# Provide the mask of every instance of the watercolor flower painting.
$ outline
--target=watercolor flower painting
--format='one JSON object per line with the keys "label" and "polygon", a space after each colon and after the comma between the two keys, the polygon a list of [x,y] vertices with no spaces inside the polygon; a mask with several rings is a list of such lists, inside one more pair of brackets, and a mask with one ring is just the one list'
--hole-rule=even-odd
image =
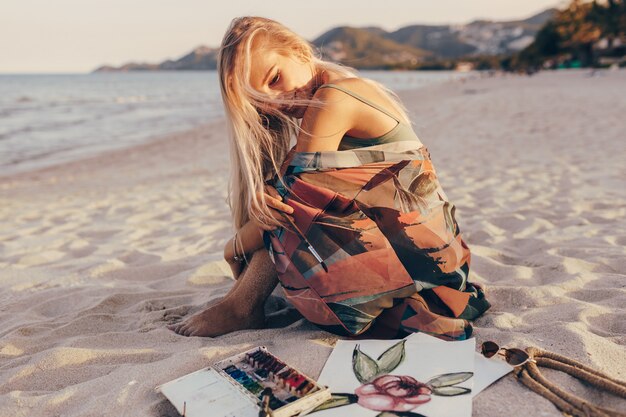
{"label": "watercolor flower painting", "polygon": [[409,375],[395,375],[391,374],[405,358],[405,339],[392,346],[375,359],[361,351],[358,343],[354,348],[352,356],[352,369],[356,378],[362,384],[352,393],[333,393],[332,398],[312,411],[314,412],[354,404],[370,410],[381,411],[376,417],[427,417],[412,411],[421,405],[430,401],[433,395],[447,397],[467,394],[471,393],[471,389],[463,387],[457,385],[473,377],[473,372],[457,372],[438,375],[425,382],[421,382]]}
{"label": "watercolor flower painting", "polygon": [[370,383],[362,384],[355,392],[360,406],[373,410],[380,411],[408,411],[423,403],[430,401],[432,390],[427,385],[420,382],[409,376],[386,375],[378,377]]}

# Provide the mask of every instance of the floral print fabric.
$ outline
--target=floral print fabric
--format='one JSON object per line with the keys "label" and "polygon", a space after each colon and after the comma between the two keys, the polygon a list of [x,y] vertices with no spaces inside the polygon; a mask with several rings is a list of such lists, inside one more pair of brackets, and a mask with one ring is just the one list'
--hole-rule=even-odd
{"label": "floral print fabric", "polygon": [[353,336],[363,334],[396,337],[420,331],[445,339],[460,340],[468,338],[472,332],[470,321],[485,312],[490,306],[481,287],[468,282],[471,252],[463,240],[455,216],[455,206],[449,202],[440,185],[427,149],[417,140],[408,140],[350,150],[291,154],[272,184],[294,210],[294,221],[306,239],[294,231],[280,228],[272,232],[265,232],[265,241],[276,267],[280,282],[288,299],[308,320],[333,333]]}

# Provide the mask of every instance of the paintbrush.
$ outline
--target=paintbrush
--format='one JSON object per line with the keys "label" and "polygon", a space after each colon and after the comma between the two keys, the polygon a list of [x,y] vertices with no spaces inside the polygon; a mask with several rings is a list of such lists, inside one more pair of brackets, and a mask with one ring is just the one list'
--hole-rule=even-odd
{"label": "paintbrush", "polygon": [[280,213],[288,222],[292,227],[294,232],[300,239],[306,243],[308,249],[311,253],[321,265],[327,274],[329,270],[327,266],[324,261],[314,248],[310,242],[294,222],[284,213],[280,211]]}
{"label": "paintbrush", "polygon": [[262,401],[261,408],[258,415],[260,417],[271,417],[271,409],[269,405],[272,395],[272,389],[268,387],[267,387],[263,390],[262,395]]}

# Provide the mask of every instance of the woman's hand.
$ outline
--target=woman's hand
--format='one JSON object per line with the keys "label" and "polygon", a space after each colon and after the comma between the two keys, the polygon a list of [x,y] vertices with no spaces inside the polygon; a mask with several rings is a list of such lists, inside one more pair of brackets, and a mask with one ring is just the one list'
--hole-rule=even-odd
{"label": "woman's hand", "polygon": [[[274,187],[267,185],[266,184],[265,200],[270,209],[271,217],[286,227],[290,226],[283,216],[288,216],[293,222],[293,218],[291,215],[295,211],[292,207],[284,203],[283,202],[281,197]],[[257,220],[255,223],[260,229],[269,231],[277,229],[275,227],[259,223]],[[261,197],[258,193],[257,197],[260,201]],[[256,218],[251,215],[252,220]]]}

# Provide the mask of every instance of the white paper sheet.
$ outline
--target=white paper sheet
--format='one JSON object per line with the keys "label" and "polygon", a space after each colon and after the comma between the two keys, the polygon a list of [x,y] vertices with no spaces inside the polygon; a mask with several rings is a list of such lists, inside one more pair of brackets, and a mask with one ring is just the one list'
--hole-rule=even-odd
{"label": "white paper sheet", "polygon": [[[474,384],[472,392],[472,397],[474,397],[494,382],[513,370],[513,367],[509,365],[504,361],[497,358],[486,359],[482,354],[475,352],[474,377]],[[455,342],[448,342],[423,333],[414,333],[406,337],[407,340],[413,340],[422,343],[437,343],[441,344],[450,343],[457,343]]]}
{"label": "white paper sheet", "polygon": [[218,372],[211,368],[207,368],[191,373],[157,387],[170,401],[182,416],[184,409],[186,417],[204,417],[209,415],[223,417],[258,417],[259,407],[223,378]]}
{"label": "white paper sheet", "polygon": [[[419,338],[406,338],[405,343],[405,358],[389,375],[409,376],[424,384],[437,375],[461,372],[474,372],[475,339],[456,342],[445,342],[436,344],[429,340],[425,342]],[[366,340],[350,341],[340,340],[329,357],[319,378],[320,383],[329,386],[333,394],[343,393],[352,394],[362,385],[355,375],[352,359],[355,346],[359,345],[362,352],[375,359],[387,349],[400,341],[396,340]],[[471,417],[471,393],[453,396],[436,395],[432,393],[429,401],[415,406],[410,412],[427,417]],[[316,412],[310,415],[315,417],[348,416],[376,417],[383,411],[368,409],[357,403]],[[473,377],[455,386],[472,389],[475,377]],[[390,395],[383,392],[383,396]]]}

